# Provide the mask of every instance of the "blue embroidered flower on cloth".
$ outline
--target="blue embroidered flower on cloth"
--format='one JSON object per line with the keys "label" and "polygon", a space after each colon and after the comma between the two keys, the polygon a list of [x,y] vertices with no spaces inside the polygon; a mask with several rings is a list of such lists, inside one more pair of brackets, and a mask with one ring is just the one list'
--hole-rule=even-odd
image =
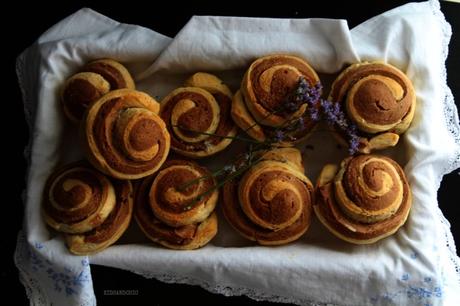
{"label": "blue embroidered flower on cloth", "polygon": [[40,251],[45,250],[45,246],[40,242],[36,242],[33,244],[35,249],[29,249],[29,256],[32,269],[35,273],[45,272],[47,276],[52,282],[55,291],[64,293],[68,296],[79,293],[84,284],[92,279],[88,268],[85,268],[89,266],[89,260],[85,258],[81,260],[81,271],[75,271],[67,267],[65,267],[61,270],[56,267],[47,259],[42,258]]}

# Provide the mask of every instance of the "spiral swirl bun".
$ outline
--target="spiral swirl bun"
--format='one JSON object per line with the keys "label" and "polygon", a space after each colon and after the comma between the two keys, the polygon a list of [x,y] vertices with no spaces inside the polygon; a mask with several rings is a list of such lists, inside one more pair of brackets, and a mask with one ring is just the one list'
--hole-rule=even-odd
{"label": "spiral swirl bun", "polygon": [[103,223],[90,231],[80,234],[66,234],[66,242],[70,252],[74,254],[81,255],[93,254],[103,250],[117,241],[121,237],[128,227],[131,220],[133,209],[133,188],[130,181],[114,180],[112,182],[115,190],[116,198],[116,202],[115,206]]}
{"label": "spiral swirl bun", "polygon": [[83,122],[83,140],[88,158],[95,167],[106,174],[119,179],[135,179],[144,177],[157,171],[163,163],[168,155],[170,144],[169,134],[164,123],[158,115],[159,104],[147,94],[137,91],[126,89],[119,89],[107,94],[89,107]]}
{"label": "spiral swirl bun", "polygon": [[[156,176],[152,184],[149,194],[149,199],[151,208],[156,216],[165,223],[174,227],[186,225],[202,221],[214,210],[218,197],[218,193],[217,189],[204,195],[197,201],[197,197],[215,188],[215,182],[211,177],[207,179],[200,179],[210,175],[208,170],[194,163],[186,161],[169,161]],[[196,179],[200,180],[195,183],[181,189],[181,187]]]}
{"label": "spiral swirl bun", "polygon": [[116,197],[114,188],[110,180],[100,173],[86,166],[78,164],[71,164],[53,173],[47,181],[44,192],[43,211],[46,223],[56,230],[61,232],[70,233],[81,233],[89,231],[103,223],[115,206],[116,202]]}
{"label": "spiral swirl bun", "polygon": [[376,155],[360,155],[355,157],[345,159],[338,173],[330,166],[324,168],[317,185],[317,197],[318,201],[314,207],[317,215],[321,222],[337,236],[347,241],[360,244],[371,243],[395,233],[398,228],[402,226],[407,218],[411,205],[411,195],[410,188],[403,171],[396,162],[387,157]]}
{"label": "spiral swirl bun", "polygon": [[120,63],[114,60],[105,58],[107,59],[99,59],[88,63],[82,68],[82,72],[90,72],[95,73],[99,75],[105,79],[110,85],[110,90],[122,89],[124,88],[131,89],[135,89],[135,84],[132,77],[126,67]]}
{"label": "spiral swirl bun", "polygon": [[[215,188],[215,183],[212,178],[200,180],[188,186],[184,185],[195,179],[210,175],[209,171],[193,162],[182,160],[170,160],[165,163],[158,174],[147,177],[142,182],[136,193],[135,208],[135,217],[140,227],[149,239],[164,246],[175,249],[194,249],[205,245],[217,234],[217,215],[213,213],[218,197],[218,192]],[[183,191],[179,186],[184,186]],[[201,195],[200,199],[196,198]]]}
{"label": "spiral swirl bun", "polygon": [[132,186],[129,181],[110,180],[92,167],[86,162],[75,162],[56,170],[48,179],[45,186],[42,210],[46,223],[57,231],[65,233],[68,247],[71,252],[79,255],[96,253],[106,248],[118,240],[128,226],[131,220],[133,203]]}
{"label": "spiral swirl bun", "polygon": [[[283,109],[284,104],[288,102],[288,98],[298,86],[300,78],[304,77],[311,87],[320,82],[316,73],[310,65],[304,60],[298,57],[289,55],[270,55],[258,59],[251,64],[244,77],[241,85],[241,89],[234,96],[232,107],[232,116],[236,124],[245,131],[252,137],[258,140],[263,141],[273,133],[274,128],[278,128],[303,115],[307,108],[307,104],[302,104],[296,111],[290,112]],[[305,137],[315,125],[311,118],[305,117],[305,123],[302,129],[302,133],[295,136],[299,138]]]}
{"label": "spiral swirl bun", "polygon": [[380,137],[380,140],[388,140],[388,146],[379,144],[378,149],[395,145],[398,140],[397,136],[405,132],[408,128],[414,116],[416,101],[415,91],[411,82],[404,73],[391,65],[378,62],[369,63],[365,62],[352,65],[339,75],[333,84],[329,99],[334,102],[341,103],[345,106],[349,117],[358,127],[362,133],[362,137],[369,141],[377,134],[387,133],[393,137],[388,136],[387,139]]}
{"label": "spiral swirl bun", "polygon": [[100,98],[111,90],[126,88],[131,89],[135,88],[134,82],[128,70],[122,64],[110,59],[102,59],[88,63],[82,68],[80,72],[75,74],[68,79],[66,81],[61,92],[61,102],[63,106],[64,112],[69,119],[73,122],[79,122],[83,116],[85,111],[90,104]]}
{"label": "spiral swirl bun", "polygon": [[232,94],[228,87],[222,83],[222,81],[213,75],[205,73],[196,73],[185,82],[185,87],[176,89],[163,99],[161,106],[161,117],[165,121],[171,136],[171,146],[173,150],[182,155],[193,158],[201,158],[215,154],[226,148],[232,141],[231,136],[236,135],[236,128],[231,119],[230,112],[232,98]]}
{"label": "spiral swirl bun", "polygon": [[267,152],[258,163],[245,173],[239,183],[235,181],[231,181],[225,184],[223,191],[223,212],[230,224],[243,236],[264,245],[275,245],[284,244],[295,240],[305,233],[309,226],[311,215],[311,207],[313,199],[313,187],[308,178],[304,175],[300,152],[293,148],[280,148]]}

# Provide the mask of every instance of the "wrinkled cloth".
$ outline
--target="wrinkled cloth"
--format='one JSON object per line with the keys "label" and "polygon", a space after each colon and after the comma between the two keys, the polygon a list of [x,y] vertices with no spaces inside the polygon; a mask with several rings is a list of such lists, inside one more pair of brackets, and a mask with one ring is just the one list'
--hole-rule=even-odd
{"label": "wrinkled cloth", "polygon": [[[27,152],[30,159],[27,186],[24,194],[25,210],[24,229],[19,233],[15,261],[32,305],[96,305],[89,264],[98,264],[127,270],[164,281],[199,285],[211,291],[229,295],[247,295],[255,299],[318,305],[460,305],[460,286],[459,263],[449,226],[438,207],[437,192],[442,176],[460,166],[460,133],[458,117],[452,95],[446,84],[445,62],[451,31],[441,12],[437,0],[423,3],[410,3],[377,16],[350,30],[345,20],[317,19],[275,19],[199,16],[193,17],[173,39],[139,26],[118,23],[89,9],[82,9],[52,27],[18,58],[17,71],[23,94],[26,118],[30,125],[32,138]],[[337,239],[315,220],[306,235],[294,243],[278,247],[257,246],[239,237],[219,214],[219,235],[204,248],[192,251],[175,251],[162,248],[149,242],[133,221],[127,232],[116,244],[93,256],[73,256],[66,249],[62,236],[51,232],[46,226],[40,214],[41,197],[46,179],[57,165],[82,158],[82,152],[76,139],[77,129],[67,122],[60,109],[58,92],[65,79],[90,59],[109,57],[123,62],[133,74],[138,88],[160,99],[182,83],[192,72],[205,71],[217,74],[236,91],[244,71],[255,58],[272,53],[296,54],[307,59],[327,85],[335,74],[352,62],[378,60],[387,62],[403,70],[414,84],[417,96],[417,107],[413,123],[396,148],[382,152],[397,160],[404,168],[413,192],[413,207],[406,224],[394,235],[372,245],[352,245]],[[317,131],[307,142],[304,158],[307,175],[314,181],[325,162],[339,162],[346,154],[346,150],[337,149],[334,137],[325,137],[324,131]],[[199,162],[212,168],[222,165],[228,156],[242,147],[236,144],[219,155]]]}

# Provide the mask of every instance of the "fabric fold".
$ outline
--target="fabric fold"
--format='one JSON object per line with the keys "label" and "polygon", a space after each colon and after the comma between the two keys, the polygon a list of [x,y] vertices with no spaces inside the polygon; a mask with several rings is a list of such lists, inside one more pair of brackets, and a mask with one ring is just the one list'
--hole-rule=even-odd
{"label": "fabric fold", "polygon": [[[31,301],[37,304],[95,304],[89,263],[116,267],[165,281],[199,285],[211,291],[229,295],[247,295],[256,299],[306,304],[368,305],[407,304],[453,305],[460,300],[459,260],[452,248],[452,233],[437,204],[437,189],[444,174],[460,166],[460,129],[452,94],[447,86],[444,62],[451,33],[436,1],[420,3],[411,3],[377,16],[350,30],[345,20],[317,19],[277,19],[201,16],[194,16],[173,39],[139,26],[122,24],[88,9],[82,9],[52,27],[18,58],[17,70],[25,104],[26,118],[33,129],[25,204],[25,230],[19,234],[15,260]],[[298,242],[277,248],[254,246],[238,236],[220,214],[218,235],[207,247],[191,252],[181,252],[164,249],[150,244],[133,222],[120,242],[93,256],[83,257],[70,255],[61,237],[51,233],[42,220],[40,212],[40,200],[46,178],[56,165],[83,158],[76,139],[77,130],[66,122],[59,105],[58,92],[65,79],[87,60],[110,57],[125,63],[137,82],[137,88],[161,99],[171,90],[181,85],[187,76],[196,71],[214,72],[235,90],[239,86],[244,70],[256,57],[275,53],[291,53],[305,58],[318,71],[325,84],[346,65],[360,61],[380,60],[388,62],[403,70],[413,82],[417,95],[417,108],[413,123],[397,148],[385,152],[403,165],[413,191],[414,204],[406,225],[394,235],[374,245],[362,246],[349,245],[334,238],[316,221]],[[314,181],[322,165],[328,162],[339,162],[346,153],[337,149],[333,138],[327,139],[319,131],[307,141],[313,148],[304,157],[307,175]],[[222,165],[226,157],[225,151],[218,157],[202,163],[212,168]]]}

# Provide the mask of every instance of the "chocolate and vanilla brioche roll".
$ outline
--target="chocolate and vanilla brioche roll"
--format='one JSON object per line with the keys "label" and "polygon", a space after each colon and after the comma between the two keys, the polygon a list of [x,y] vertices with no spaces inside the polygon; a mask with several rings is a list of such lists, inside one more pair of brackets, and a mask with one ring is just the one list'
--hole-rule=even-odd
{"label": "chocolate and vanilla brioche roll", "polygon": [[135,85],[133,80],[129,72],[122,64],[110,59],[102,59],[90,62],[83,67],[80,72],[75,74],[68,79],[66,81],[61,92],[61,102],[63,106],[64,112],[69,119],[74,122],[79,122],[83,116],[85,111],[90,104],[100,98],[105,94],[112,90],[125,88],[134,89]]}
{"label": "chocolate and vanilla brioche roll", "polygon": [[335,165],[329,165],[325,166],[319,177],[316,188],[316,202],[313,207],[318,219],[336,236],[343,240],[357,244],[370,244],[393,234],[406,222],[411,206],[412,199],[409,185],[402,169],[394,160],[380,155],[370,154],[346,158],[342,163],[340,169]]}
{"label": "chocolate and vanilla brioche roll", "polygon": [[81,70],[83,72],[90,72],[95,73],[103,77],[110,85],[110,90],[122,89],[124,88],[131,89],[135,89],[135,84],[133,79],[131,75],[124,65],[116,61],[111,59],[106,58],[92,61],[86,64]]}
{"label": "chocolate and vanilla brioche roll", "polygon": [[[319,83],[319,79],[316,73],[310,65],[303,59],[296,56],[278,54],[280,55],[271,55],[262,57],[253,62],[245,74],[240,89],[234,96],[232,107],[232,116],[236,124],[253,138],[262,141],[271,136],[281,128],[296,119],[304,115],[308,105],[304,103],[292,109],[287,106],[294,93],[297,89],[301,78],[305,79],[306,83],[312,87]],[[315,124],[313,120],[307,116],[303,118],[302,127],[298,128],[298,133],[293,138],[292,142],[304,137],[311,131]]]}
{"label": "chocolate and vanilla brioche roll", "polygon": [[217,216],[213,211],[217,202],[218,194],[213,177],[205,178],[210,175],[209,171],[193,162],[182,160],[171,160],[166,162],[157,174],[144,178],[136,193],[134,217],[142,230],[149,239],[166,247],[174,249],[194,249],[204,246],[217,234]]}
{"label": "chocolate and vanilla brioche roll", "polygon": [[99,252],[113,244],[121,237],[128,227],[132,218],[133,206],[133,188],[131,182],[126,180],[112,180],[116,196],[116,201],[115,206],[103,223],[95,228],[87,232],[78,234],[66,234],[66,242],[70,252],[79,255],[93,254]]}
{"label": "chocolate and vanilla brioche roll", "polygon": [[60,232],[67,233],[67,243],[70,251],[75,254],[91,254],[102,250],[114,243],[125,231],[131,220],[133,204],[133,192],[131,182],[125,181],[111,180],[85,162],[75,162],[56,170],[48,179],[45,186],[42,209],[45,221],[49,226]]}
{"label": "chocolate and vanilla brioche roll", "polygon": [[237,131],[230,114],[232,99],[232,94],[229,88],[219,79],[213,75],[199,72],[193,75],[185,83],[185,87],[178,88],[165,97],[161,103],[161,116],[166,124],[171,136],[171,148],[176,152],[182,155],[193,158],[200,158],[209,156],[217,153],[228,147]]}
{"label": "chocolate and vanilla brioche roll", "polygon": [[156,174],[149,191],[149,200],[150,206],[155,215],[162,221],[167,224],[174,227],[200,222],[207,218],[214,209],[216,205],[218,197],[218,191],[215,187],[216,183],[207,169],[191,161],[179,160],[172,160],[165,163],[164,167]]}
{"label": "chocolate and vanilla brioche roll", "polygon": [[116,205],[116,194],[112,183],[108,178],[85,163],[81,162],[76,162],[63,167],[55,171],[47,180],[44,191],[42,210],[46,223],[59,232],[72,233],[80,233],[87,232],[102,224]]}
{"label": "chocolate and vanilla brioche roll", "polygon": [[365,62],[352,65],[342,72],[334,82],[329,96],[329,100],[340,104],[344,107],[350,120],[357,125],[360,132],[361,142],[359,150],[363,153],[368,153],[374,149],[383,149],[397,144],[400,135],[407,130],[414,116],[416,104],[416,96],[412,83],[403,72],[391,65],[380,62]]}
{"label": "chocolate and vanilla brioche roll", "polygon": [[157,114],[159,110],[159,103],[147,94],[142,92],[126,89],[120,89],[108,93],[89,107],[82,122],[83,142],[88,159],[95,167],[104,173],[118,179],[138,179],[149,175],[158,170],[166,159],[170,146],[170,137],[164,122]]}
{"label": "chocolate and vanilla brioche roll", "polygon": [[246,238],[262,245],[279,245],[288,243],[297,239],[305,233],[310,225],[314,192],[310,180],[305,176],[300,151],[294,148],[278,148],[264,153],[250,169],[239,178],[230,181],[225,184],[223,189],[222,204],[224,215],[233,228]]}

